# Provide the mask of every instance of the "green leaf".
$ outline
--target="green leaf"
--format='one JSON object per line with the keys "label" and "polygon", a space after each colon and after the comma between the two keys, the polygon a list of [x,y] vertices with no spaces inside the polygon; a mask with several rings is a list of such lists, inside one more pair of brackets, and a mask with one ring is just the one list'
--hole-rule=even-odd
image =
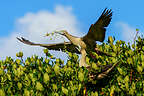
{"label": "green leaf", "polygon": [[143,70],[143,67],[139,65],[137,65],[137,71],[141,74]]}
{"label": "green leaf", "polygon": [[82,84],[79,84],[78,91],[79,92],[82,86]]}
{"label": "green leaf", "polygon": [[24,89],[24,96],[30,96],[30,92],[26,89]]}
{"label": "green leaf", "polygon": [[58,65],[56,64],[55,63],[54,69],[55,73],[58,74],[59,74],[60,71],[58,70],[60,69]]}
{"label": "green leaf", "polygon": [[100,68],[96,65],[97,64],[93,62],[92,64],[92,68],[96,70],[98,70]]}
{"label": "green leaf", "polygon": [[119,73],[122,75],[124,74],[122,68],[119,67],[117,68]]}
{"label": "green leaf", "polygon": [[43,79],[46,84],[50,79],[49,80],[49,75],[46,73],[44,73]]}
{"label": "green leaf", "polygon": [[108,42],[112,44],[114,40],[113,40],[112,36],[109,36],[108,38]]}
{"label": "green leaf", "polygon": [[140,30],[136,28],[136,31],[138,31]]}
{"label": "green leaf", "polygon": [[68,95],[68,90],[66,88],[62,87],[62,92],[66,95]]}
{"label": "green leaf", "polygon": [[133,62],[132,58],[128,58],[127,60],[128,64],[133,64]]}
{"label": "green leaf", "polygon": [[129,82],[129,76],[127,76],[129,75],[125,76],[124,80],[125,82]]}
{"label": "green leaf", "polygon": [[113,84],[110,89],[110,96],[113,96],[114,95],[115,87]]}
{"label": "green leaf", "polygon": [[5,93],[3,89],[0,89],[0,95],[2,96],[6,96]]}
{"label": "green leaf", "polygon": [[40,82],[36,82],[36,89],[42,91],[44,90],[43,86]]}
{"label": "green leaf", "polygon": [[19,90],[21,90],[22,86],[22,83],[18,82],[17,85]]}
{"label": "green leaf", "polygon": [[23,52],[20,52],[15,54],[17,55],[15,56],[19,57],[23,57]]}
{"label": "green leaf", "polygon": [[54,93],[54,96],[59,96],[59,94],[58,93]]}
{"label": "green leaf", "polygon": [[81,72],[79,72],[78,75],[79,80],[82,82],[84,79],[84,74]]}
{"label": "green leaf", "polygon": [[54,91],[58,91],[56,90],[58,89],[56,84],[52,84],[52,87]]}

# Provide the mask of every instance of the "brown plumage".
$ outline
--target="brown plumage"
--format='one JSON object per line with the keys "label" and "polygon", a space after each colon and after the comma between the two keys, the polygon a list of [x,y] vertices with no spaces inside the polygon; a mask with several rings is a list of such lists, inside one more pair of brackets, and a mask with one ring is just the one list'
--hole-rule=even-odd
{"label": "brown plumage", "polygon": [[96,22],[90,26],[88,33],[83,37],[82,38],[82,39],[85,43],[91,47],[93,47],[90,49],[95,50],[93,49],[97,46],[95,46],[96,42],[94,41],[98,41],[103,42],[105,38],[105,33],[106,29],[105,26],[106,28],[109,24],[112,18],[112,11],[110,10],[105,9],[102,14]]}

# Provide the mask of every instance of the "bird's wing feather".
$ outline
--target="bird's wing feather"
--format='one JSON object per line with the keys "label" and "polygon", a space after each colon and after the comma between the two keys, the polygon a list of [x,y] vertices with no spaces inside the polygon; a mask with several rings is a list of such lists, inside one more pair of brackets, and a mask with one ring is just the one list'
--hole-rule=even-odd
{"label": "bird's wing feather", "polygon": [[99,18],[96,23],[91,25],[87,34],[88,35],[86,35],[82,38],[85,40],[90,39],[94,39],[92,40],[103,42],[105,37],[105,30],[106,32],[105,26],[106,28],[109,24],[112,18],[112,11],[111,10],[107,10],[107,7],[103,12],[102,14]]}
{"label": "bird's wing feather", "polygon": [[17,38],[18,40],[25,44],[35,46],[39,46],[44,47],[50,50],[61,51],[65,52],[64,51],[66,50],[73,53],[78,53],[79,54],[81,53],[77,50],[75,45],[74,45],[70,42],[59,43],[53,44],[41,44],[32,42],[22,37],[21,38]]}

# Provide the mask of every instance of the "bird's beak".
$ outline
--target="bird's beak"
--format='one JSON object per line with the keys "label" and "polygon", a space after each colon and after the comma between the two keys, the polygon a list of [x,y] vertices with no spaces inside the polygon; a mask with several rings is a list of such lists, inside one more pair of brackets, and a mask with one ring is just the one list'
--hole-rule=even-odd
{"label": "bird's beak", "polygon": [[64,30],[59,30],[61,31],[56,31],[53,33],[61,34],[59,35],[64,35]]}

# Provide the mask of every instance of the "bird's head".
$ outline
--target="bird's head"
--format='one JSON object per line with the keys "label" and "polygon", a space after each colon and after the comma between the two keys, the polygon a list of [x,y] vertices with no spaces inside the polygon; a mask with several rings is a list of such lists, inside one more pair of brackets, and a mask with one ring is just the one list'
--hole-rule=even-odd
{"label": "bird's head", "polygon": [[55,31],[55,33],[57,33],[61,35],[66,35],[68,32],[65,30],[61,30],[59,31]]}

